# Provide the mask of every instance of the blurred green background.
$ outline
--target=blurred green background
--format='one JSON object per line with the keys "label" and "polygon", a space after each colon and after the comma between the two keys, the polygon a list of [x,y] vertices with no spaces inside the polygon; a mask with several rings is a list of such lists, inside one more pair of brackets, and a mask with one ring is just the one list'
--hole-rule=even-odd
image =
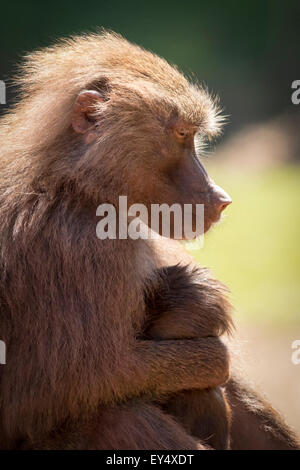
{"label": "blurred green background", "polygon": [[243,175],[236,170],[214,168],[210,173],[214,175],[217,182],[226,187],[233,200],[232,206],[228,208],[222,223],[206,236],[203,249],[194,254],[198,261],[213,268],[219,278],[231,287],[233,302],[237,311],[237,315],[252,322],[281,327],[288,325],[298,326],[300,336],[300,251],[298,246],[300,239],[300,168],[294,165],[277,168],[265,169],[257,173]]}
{"label": "blurred green background", "polygon": [[289,0],[285,2],[278,0],[208,1],[194,0],[182,2],[177,0],[155,0],[142,2],[138,0],[91,0],[87,2],[76,0],[52,0],[51,2],[17,1],[1,2],[1,18],[0,39],[1,49],[0,76],[3,80],[9,77],[15,63],[25,51],[48,45],[58,37],[95,29],[100,26],[117,31],[129,39],[146,47],[174,62],[187,73],[193,73],[211,89],[219,94],[226,113],[230,115],[230,125],[227,129],[228,133],[246,123],[266,118],[285,109],[290,107],[290,83],[299,76],[299,20],[300,8],[298,0]]}
{"label": "blurred green background", "polygon": [[[243,369],[287,416],[289,421],[300,431],[300,408],[297,402],[300,394],[300,367],[291,363],[291,341],[300,338],[300,208],[300,106],[291,104],[292,81],[300,78],[300,25],[300,1],[260,1],[256,0],[230,1],[154,1],[149,2],[113,0],[109,1],[52,0],[51,2],[6,2],[1,4],[1,19],[0,40],[1,48],[0,79],[7,81],[23,53],[49,44],[59,37],[103,27],[119,32],[129,39],[165,57],[189,74],[193,74],[212,91],[218,94],[225,113],[229,119],[216,154],[204,159],[214,179],[230,193],[234,202],[226,211],[225,221],[206,236],[204,249],[192,253],[200,263],[211,267],[219,278],[230,287],[236,311],[235,315],[244,363]],[[14,100],[14,90],[8,88],[8,105]],[[6,107],[0,106],[0,114]]]}

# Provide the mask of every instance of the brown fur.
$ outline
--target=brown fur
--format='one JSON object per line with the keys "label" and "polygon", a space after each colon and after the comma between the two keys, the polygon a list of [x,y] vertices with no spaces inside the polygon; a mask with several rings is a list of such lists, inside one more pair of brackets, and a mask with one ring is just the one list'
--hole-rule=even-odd
{"label": "brown fur", "polygon": [[[112,34],[104,34],[75,38],[28,57],[19,80],[22,86],[21,100],[1,122],[0,214],[1,218],[0,255],[1,338],[7,343],[7,364],[1,368],[0,435],[2,447],[37,446],[37,442],[48,443],[41,438],[58,429],[68,429],[73,436],[71,448],[78,448],[88,441],[83,424],[99,417],[99,406],[113,407],[115,441],[131,448],[133,437],[125,445],[123,401],[127,401],[128,423],[149,421],[151,432],[144,444],[139,440],[135,445],[142,448],[155,446],[181,448],[197,448],[197,443],[158,411],[151,413],[148,404],[141,415],[132,397],[144,396],[145,400],[155,400],[184,389],[215,387],[228,379],[228,356],[226,348],[217,337],[162,341],[136,339],[141,335],[146,315],[144,292],[146,283],[155,276],[155,255],[150,245],[142,240],[97,240],[96,235],[96,207],[103,202],[116,203],[118,194],[128,196],[128,203],[139,202],[149,206],[152,202],[207,203],[206,229],[218,215],[213,203],[216,192],[204,169],[195,159],[181,158],[183,152],[192,151],[192,140],[178,144],[173,136],[173,126],[197,127],[209,135],[217,133],[218,125],[214,104],[204,91],[191,84],[174,68],[161,59]],[[78,95],[86,89],[95,91],[100,100],[89,106]],[[69,446],[68,432],[64,431],[65,447]],[[96,448],[103,448],[98,436],[94,442]]]}
{"label": "brown fur", "polygon": [[[7,364],[0,369],[0,440],[2,448],[189,449],[203,448],[196,437],[191,437],[190,423],[179,424],[161,409],[161,403],[169,400],[170,412],[180,420],[181,408],[171,401],[180,392],[214,388],[228,379],[228,351],[217,336],[177,339],[143,339],[142,335],[147,316],[145,289],[155,278],[159,264],[159,250],[143,240],[97,240],[96,235],[96,207],[103,202],[117,203],[117,195],[127,195],[129,204],[139,202],[148,206],[152,203],[205,203],[205,229],[218,219],[215,204],[217,191],[201,165],[195,162],[191,139],[178,143],[175,138],[178,129],[198,129],[208,136],[215,135],[219,129],[216,106],[205,91],[189,82],[165,61],[113,34],[104,33],[66,40],[53,47],[28,56],[18,81],[22,88],[21,100],[0,123],[0,180],[0,292],[1,338],[7,344]],[[224,320],[218,316],[210,319],[216,331],[224,330]],[[201,310],[193,319],[193,326],[203,332]],[[92,94],[82,94],[91,89],[99,98],[91,101]],[[196,400],[191,409],[192,418],[200,402]]]}
{"label": "brown fur", "polygon": [[294,431],[290,429],[276,410],[269,404],[247,385],[243,384],[240,380],[232,378],[226,386],[227,396],[232,408],[231,441],[231,448],[234,450],[300,450],[300,442]]}
{"label": "brown fur", "polygon": [[[47,450],[71,450],[75,449],[86,450],[150,450],[206,450],[207,448],[186,432],[182,426],[158,406],[148,401],[133,399],[122,405],[101,406],[97,413],[77,422],[67,423],[44,437],[35,441],[32,447]],[[27,442],[22,445],[22,449],[31,449],[32,445]]]}
{"label": "brown fur", "polygon": [[[208,270],[178,264],[160,269],[155,279],[155,288],[151,285],[146,296],[147,315],[144,335],[149,338],[160,339],[178,339],[217,336],[230,332],[231,320],[230,314],[231,306],[227,299],[227,291],[223,285],[211,277]],[[187,431],[214,449],[225,449],[229,448],[230,409],[222,388],[199,391],[185,391],[170,397],[164,405],[164,409],[182,423]]]}

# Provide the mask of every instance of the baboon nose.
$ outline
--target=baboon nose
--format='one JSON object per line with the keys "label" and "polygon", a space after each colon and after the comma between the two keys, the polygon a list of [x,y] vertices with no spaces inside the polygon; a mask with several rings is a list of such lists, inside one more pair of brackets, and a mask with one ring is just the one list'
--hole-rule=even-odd
{"label": "baboon nose", "polygon": [[214,189],[214,202],[215,206],[219,212],[220,213],[229,205],[233,202],[232,201],[230,197],[223,189],[218,186],[215,186]]}
{"label": "baboon nose", "polygon": [[222,201],[220,199],[219,208],[220,212],[222,212],[226,207],[232,203],[232,201],[229,197],[229,199]]}

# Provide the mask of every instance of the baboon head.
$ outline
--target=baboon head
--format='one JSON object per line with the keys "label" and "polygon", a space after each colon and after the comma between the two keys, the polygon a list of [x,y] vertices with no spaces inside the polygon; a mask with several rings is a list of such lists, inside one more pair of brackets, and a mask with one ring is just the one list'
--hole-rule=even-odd
{"label": "baboon head", "polygon": [[35,130],[39,146],[47,145],[43,166],[39,176],[39,185],[43,185],[43,172],[47,177],[44,184],[51,182],[51,190],[68,191],[73,194],[79,191],[89,200],[98,204],[104,202],[116,204],[119,195],[127,196],[129,204],[137,203],[145,205],[150,213],[152,204],[184,205],[192,203],[192,217],[190,222],[182,221],[195,227],[195,204],[204,204],[204,231],[208,230],[213,223],[219,220],[221,213],[231,201],[229,196],[210,179],[201,162],[201,156],[197,150],[205,140],[211,139],[219,133],[221,119],[215,102],[204,89],[189,80],[174,67],[161,58],[139,47],[111,32],[73,38],[46,50],[29,56],[25,70],[24,86],[29,102],[44,114],[37,119]]}

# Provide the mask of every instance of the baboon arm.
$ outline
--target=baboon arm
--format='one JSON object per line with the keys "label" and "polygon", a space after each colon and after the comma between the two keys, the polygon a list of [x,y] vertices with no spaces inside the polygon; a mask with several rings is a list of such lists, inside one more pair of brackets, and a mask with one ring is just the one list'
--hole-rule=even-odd
{"label": "baboon arm", "polygon": [[[130,379],[133,390],[139,391],[143,393],[159,394],[176,392],[180,390],[197,388],[198,389],[217,386],[223,383],[228,379],[229,361],[227,348],[219,338],[208,337],[210,338],[193,339],[189,340],[138,341],[135,354],[136,366],[136,371]],[[133,383],[138,379],[140,383]]]}
{"label": "baboon arm", "polygon": [[284,422],[278,413],[264,400],[255,392],[235,378],[230,380],[226,385],[226,394],[232,410],[231,437],[231,448],[234,450],[283,450],[300,449],[300,443],[294,433]]}

